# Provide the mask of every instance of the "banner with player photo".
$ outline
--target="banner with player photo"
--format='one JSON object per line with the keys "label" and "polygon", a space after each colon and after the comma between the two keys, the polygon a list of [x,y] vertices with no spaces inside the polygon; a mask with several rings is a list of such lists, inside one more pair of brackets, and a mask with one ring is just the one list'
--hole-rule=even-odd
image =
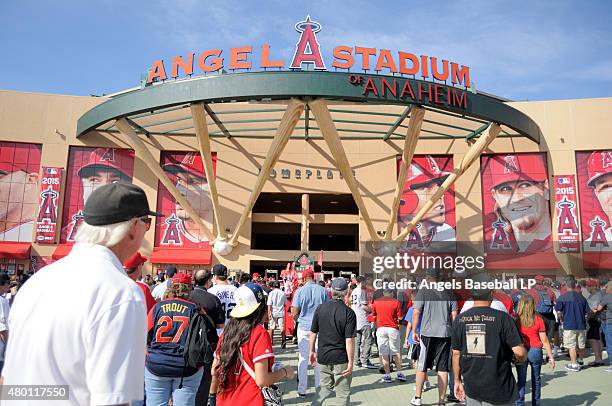
{"label": "banner with player photo", "polygon": [[39,197],[39,206],[36,224],[36,232],[35,241],[40,244],[54,244],[58,220],[57,216],[60,197],[60,191],[63,168],[53,167],[44,167],[42,171],[41,186]]}
{"label": "banner with player photo", "polygon": [[557,252],[564,253],[576,253],[580,252],[580,232],[577,213],[577,193],[574,175],[558,175],[554,176],[555,184],[555,225],[557,229],[558,245]]}
{"label": "banner with player photo", "polygon": [[80,223],[84,220],[82,211],[85,203],[93,191],[104,185],[119,182],[132,183],[134,160],[134,151],[127,149],[123,149],[103,147],[96,148],[88,147],[71,147],[68,160],[64,204],[62,216],[62,229],[60,243],[69,243],[73,242]]}
{"label": "banner with player photo", "polygon": [[[175,184],[180,193],[184,196],[212,232],[213,229],[214,215],[210,191],[202,159],[199,153],[191,152],[176,152],[164,151],[161,157],[161,165],[165,173]],[[208,239],[203,231],[160,182],[158,187],[157,206],[157,211],[166,217],[156,220],[155,247],[174,248],[206,248],[210,247]],[[216,152],[212,156],[214,170],[216,175]]]}
{"label": "banner with player photo", "polygon": [[[403,189],[398,212],[398,221],[399,233],[403,230],[410,221],[429,200],[439,186],[449,175],[453,170],[453,157],[448,155],[434,156],[428,155],[426,156],[414,156],[408,168],[406,181]],[[454,189],[452,185],[444,195],[412,230],[403,245],[403,249],[407,251],[436,252],[455,252],[456,229]],[[399,173],[401,162],[401,156],[397,156],[397,173]]]}
{"label": "banner with player photo", "polygon": [[8,142],[1,141],[0,146],[0,241],[31,242],[33,234],[35,221],[38,211],[38,194],[42,146],[39,144]]}
{"label": "banner with player photo", "polygon": [[[546,158],[545,153],[512,153],[512,154],[481,155],[481,170],[483,209],[483,226],[485,250],[488,254],[507,255],[511,259],[520,261],[523,255],[538,253],[547,254],[532,257],[528,265],[523,263],[522,267],[545,268],[558,266],[553,250],[552,239],[552,225],[550,207],[550,196]],[[521,262],[513,262],[515,266],[519,266]]]}
{"label": "banner with player photo", "polygon": [[582,151],[576,152],[576,161],[579,193],[580,199],[580,212],[584,251],[586,261],[587,253],[599,253],[611,258],[612,250],[612,150],[602,150],[598,151]]}

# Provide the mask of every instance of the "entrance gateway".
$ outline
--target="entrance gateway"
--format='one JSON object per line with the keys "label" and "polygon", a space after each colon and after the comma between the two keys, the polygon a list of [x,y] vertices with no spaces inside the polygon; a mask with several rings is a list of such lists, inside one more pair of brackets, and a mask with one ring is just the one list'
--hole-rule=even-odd
{"label": "entrance gateway", "polygon": [[[269,45],[262,45],[260,59],[255,57],[251,46],[229,49],[229,57],[221,58],[222,50],[211,50],[174,57],[170,64],[160,60],[153,62],[142,88],[117,95],[86,112],[77,122],[77,136],[83,140],[98,135],[119,137],[135,151],[136,155],[198,225],[210,242],[218,262],[236,255],[241,233],[251,220],[251,234],[259,232],[261,242],[266,219],[274,219],[268,229],[283,236],[295,235],[295,254],[317,250],[309,233],[328,234],[332,240],[340,235],[357,236],[355,251],[359,255],[365,241],[403,241],[433,206],[473,164],[496,138],[523,137],[539,144],[541,131],[533,120],[498,97],[474,90],[470,80],[469,67],[427,56],[416,56],[408,52],[338,45],[333,50],[333,72],[326,69],[323,53],[316,36],[322,26],[309,18],[295,25],[300,37],[290,64],[272,58]],[[404,185],[419,141],[445,140],[468,143],[467,152],[448,174],[427,203],[412,218],[401,231],[395,227]],[[394,146],[400,156],[397,179],[392,204],[385,207],[385,226],[378,229],[365,204],[359,181],[359,168],[349,161],[346,145],[368,141]],[[195,137],[207,177],[215,222],[207,224],[164,172],[152,151],[160,138],[170,138],[178,142]],[[258,170],[254,183],[236,185],[250,191],[239,212],[228,213],[220,204],[213,159],[219,160],[211,146],[211,141],[225,144],[240,151],[242,142],[260,146],[257,162]],[[285,150],[288,144],[313,147],[329,165],[312,165],[308,162],[292,162]],[[330,271],[335,275],[348,271],[357,273],[359,257],[347,262],[334,254],[333,242],[325,252]],[[305,182],[304,193],[262,193],[268,184],[288,178]],[[336,194],[356,209],[338,224],[326,225],[325,215],[332,212]],[[284,211],[269,206],[270,202],[298,198],[300,212],[287,214],[289,220],[280,223],[273,217]],[[279,272],[292,257],[282,261],[266,259],[251,258],[250,271]],[[326,181],[342,182],[342,191],[316,190],[307,183]],[[309,202],[320,198],[326,196],[330,212],[314,213]],[[252,72],[255,59],[264,71]],[[251,250],[267,250],[252,245],[259,244],[251,239]],[[267,205],[269,212],[258,212],[257,207]],[[229,162],[233,166],[240,168],[241,162]],[[191,77],[198,72],[205,76]]]}

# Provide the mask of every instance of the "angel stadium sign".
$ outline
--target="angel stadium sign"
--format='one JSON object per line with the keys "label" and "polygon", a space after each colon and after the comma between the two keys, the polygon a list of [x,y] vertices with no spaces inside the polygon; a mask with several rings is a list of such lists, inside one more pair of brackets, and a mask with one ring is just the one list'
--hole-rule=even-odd
{"label": "angel stadium sign", "polygon": [[[231,48],[224,54],[222,49],[210,49],[199,52],[193,52],[185,56],[174,56],[171,61],[156,60],[148,71],[146,84],[187,76],[217,72],[226,69],[233,71],[242,71],[275,69],[306,70],[313,69],[319,71],[328,70],[323,57],[323,51],[317,39],[317,33],[321,31],[321,25],[307,16],[305,20],[296,24],[295,29],[300,35],[293,55],[288,66],[285,59],[274,59],[271,55],[271,48],[269,44],[262,44],[259,52],[255,52],[254,47],[250,45]],[[344,70],[362,72],[371,72],[395,75],[409,75],[427,80],[435,80],[451,84],[455,87],[470,88],[470,68],[447,60],[425,55],[417,55],[404,51],[393,52],[390,50],[371,47],[340,45],[333,47],[331,68]],[[453,101],[452,95],[440,93],[440,97],[445,97],[448,102]],[[373,91],[376,84],[366,83],[366,89]]]}

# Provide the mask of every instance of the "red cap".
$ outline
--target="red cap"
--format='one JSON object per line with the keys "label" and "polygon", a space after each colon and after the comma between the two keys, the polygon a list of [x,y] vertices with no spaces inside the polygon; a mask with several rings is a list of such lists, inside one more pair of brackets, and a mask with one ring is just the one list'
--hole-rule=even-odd
{"label": "red cap", "polygon": [[185,273],[177,273],[172,279],[172,283],[181,283],[190,285],[192,284],[192,280],[190,276]]}
{"label": "red cap", "polygon": [[88,176],[93,169],[106,170],[113,169],[126,179],[131,178],[127,174],[129,168],[125,166],[133,162],[134,155],[133,151],[125,149],[107,148],[95,148],[90,154],[86,163],[78,170],[77,175],[82,178]]}
{"label": "red cap", "polygon": [[258,273],[253,273],[252,277],[255,279],[260,277],[260,274]]}
{"label": "red cap", "polygon": [[540,283],[544,281],[544,276],[540,275],[536,275],[538,276],[534,276],[536,277],[534,278],[536,282],[540,282]]}
{"label": "red cap", "polygon": [[547,180],[547,170],[545,161],[541,155],[537,154],[519,154],[511,155],[498,155],[490,157],[488,161],[489,168],[489,175],[491,178],[491,188],[495,188],[500,185],[508,182],[512,182],[522,180],[526,180],[536,182],[543,182]]}
{"label": "red cap", "polygon": [[267,282],[268,280],[267,276],[266,278],[265,276],[263,279],[264,282]]}
{"label": "red cap", "polygon": [[612,172],[612,150],[606,151],[597,151],[592,153],[589,159],[588,164],[588,179],[587,184],[592,187],[595,180],[602,176]]}
{"label": "red cap", "polygon": [[135,268],[141,264],[145,263],[148,259],[148,258],[143,256],[138,252],[137,252],[124,262],[123,267],[126,269],[131,269]]}
{"label": "red cap", "polygon": [[442,182],[451,174],[449,172],[441,171],[435,159],[429,155],[424,157],[414,157],[411,164],[408,168],[407,181],[411,188],[415,185],[430,183],[435,181]]}
{"label": "red cap", "polygon": [[11,173],[11,172],[22,171],[29,173],[38,173],[40,168],[41,154],[42,147],[37,144],[11,143],[6,143],[2,142],[0,145],[0,171]]}
{"label": "red cap", "polygon": [[302,276],[303,279],[308,278],[314,278],[314,274],[313,270],[309,269],[305,269],[307,270],[303,271]]}
{"label": "red cap", "polygon": [[597,287],[598,283],[595,279],[587,279],[586,284],[587,287]]}
{"label": "red cap", "polygon": [[186,172],[191,174],[202,178],[207,179],[204,167],[203,161],[199,153],[191,152],[186,153],[181,162],[176,161],[173,156],[169,156],[170,163],[163,165],[162,168],[166,171],[176,175],[177,173],[182,172]]}

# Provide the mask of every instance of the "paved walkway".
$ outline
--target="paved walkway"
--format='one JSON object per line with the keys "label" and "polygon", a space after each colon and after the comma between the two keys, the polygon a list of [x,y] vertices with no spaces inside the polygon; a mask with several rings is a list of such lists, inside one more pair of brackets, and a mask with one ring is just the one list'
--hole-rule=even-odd
{"label": "paved walkway", "polygon": [[[548,366],[544,366],[542,371],[542,405],[561,406],[594,405],[608,406],[612,405],[612,373],[605,372],[606,367],[586,368],[578,373],[567,371],[564,366],[568,363],[567,357],[561,357],[553,372]],[[376,370],[370,370],[363,368],[355,368],[352,386],[351,405],[382,405],[389,406],[400,405],[404,406],[408,405],[414,393],[414,369],[404,371],[408,378],[407,382],[400,383],[396,381],[391,384],[384,384],[380,382],[382,375]],[[281,384],[285,393],[284,400],[286,405],[309,405],[312,400],[313,389],[309,388],[307,398],[298,398],[297,393],[297,376],[295,381]],[[278,345],[274,346],[276,361],[297,366],[297,346],[289,344],[285,350],[281,350]],[[437,387],[423,393],[423,405],[434,405],[437,400]],[[530,384],[528,380],[527,404],[531,405]],[[434,385],[437,379],[431,374],[430,380]],[[590,356],[586,358],[585,364],[594,359]],[[312,385],[312,369],[309,373],[310,384]],[[331,400],[329,404],[336,404]]]}

